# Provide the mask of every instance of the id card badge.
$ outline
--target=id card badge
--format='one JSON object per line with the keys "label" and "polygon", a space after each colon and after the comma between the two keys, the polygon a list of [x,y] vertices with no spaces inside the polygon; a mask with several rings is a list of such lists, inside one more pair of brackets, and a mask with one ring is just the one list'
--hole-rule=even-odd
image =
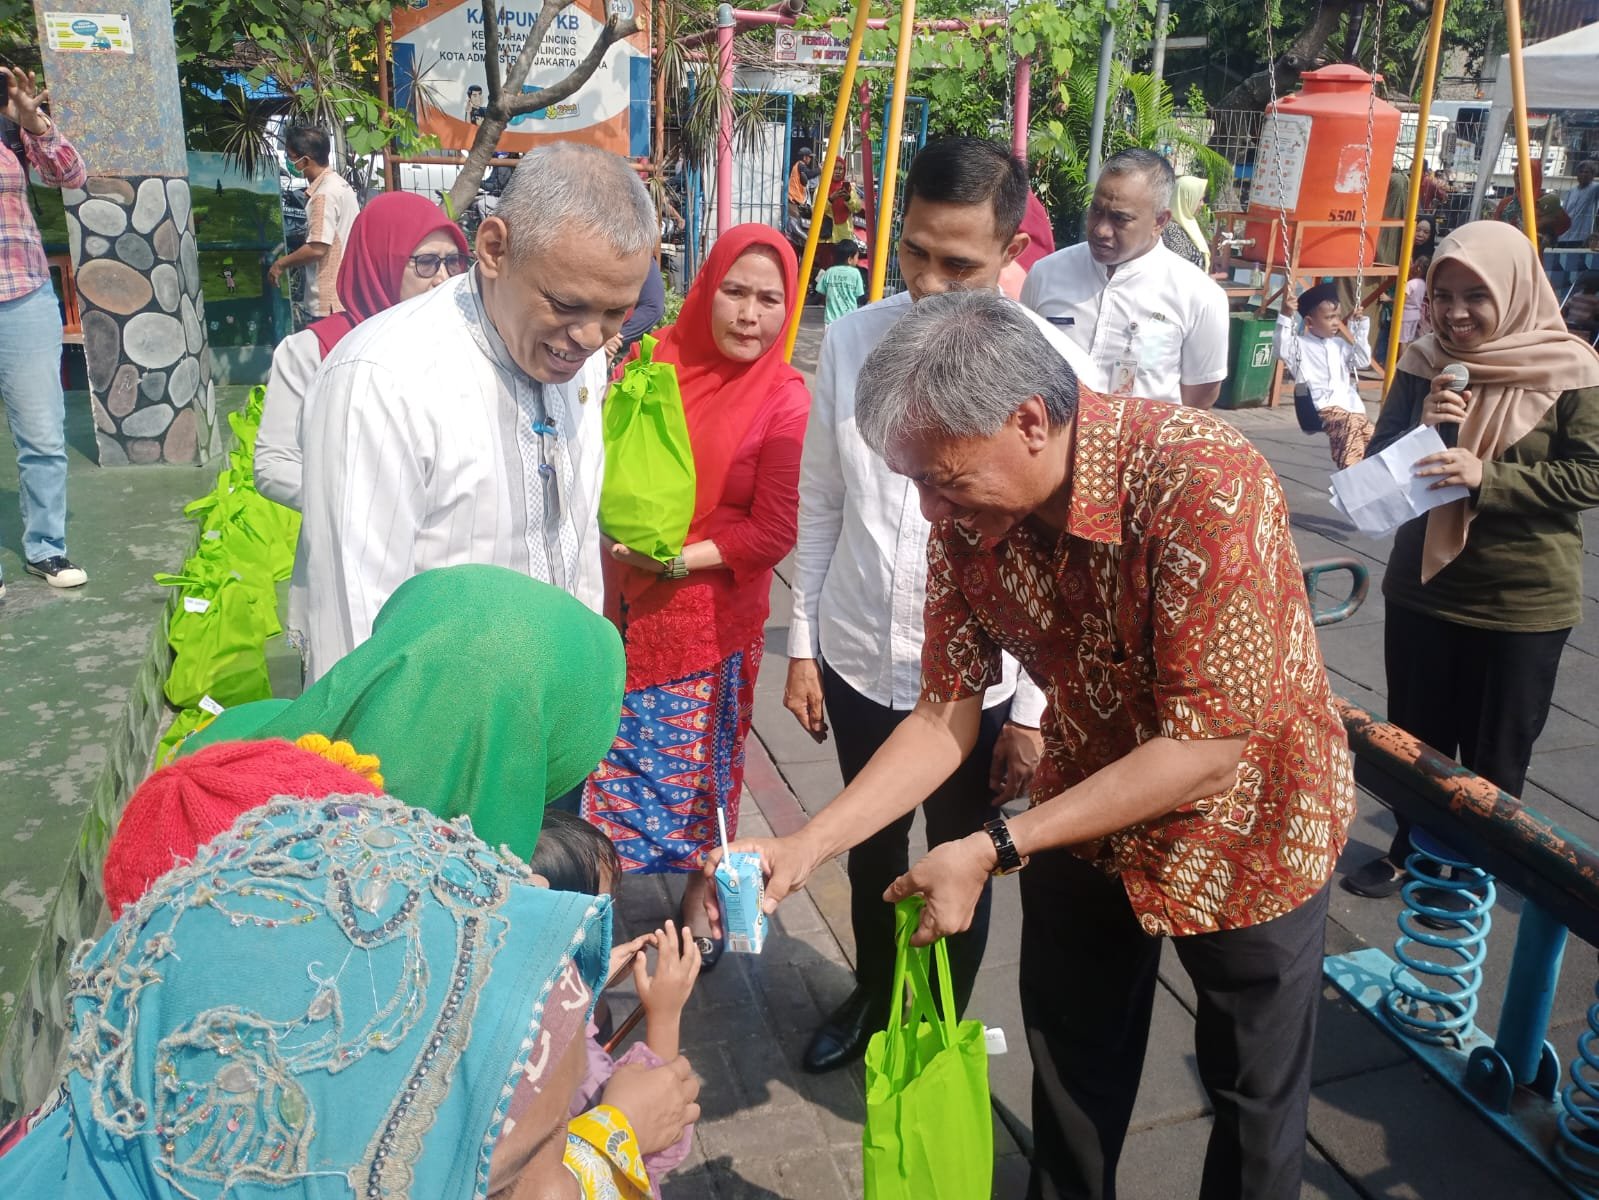
{"label": "id card badge", "polygon": [[1109,393],[1114,395],[1131,396],[1134,392],[1139,364],[1137,360],[1129,356],[1116,358],[1111,364]]}

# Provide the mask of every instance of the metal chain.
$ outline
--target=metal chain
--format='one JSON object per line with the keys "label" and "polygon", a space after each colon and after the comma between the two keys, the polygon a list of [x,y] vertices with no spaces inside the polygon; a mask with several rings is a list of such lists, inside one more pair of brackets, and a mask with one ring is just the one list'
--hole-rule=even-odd
{"label": "metal chain", "polygon": [[[1268,6],[1265,32],[1270,99],[1268,109],[1274,143],[1280,161],[1282,153],[1277,116],[1278,89],[1275,67],[1274,27],[1273,14]],[[1292,287],[1293,280],[1288,276],[1290,259],[1288,229],[1288,214],[1283,201],[1283,192],[1280,183],[1277,188],[1278,227],[1282,253],[1281,263],[1285,276],[1285,292]],[[1270,279],[1266,278],[1262,285],[1262,303],[1264,306],[1266,292],[1270,285]],[[1260,167],[1260,157],[1257,150],[1256,169]]]}
{"label": "metal chain", "polygon": [[[1376,90],[1381,51],[1384,22],[1385,0],[1378,0],[1373,45],[1371,90],[1369,99],[1364,151],[1365,185],[1362,189],[1361,198],[1355,296],[1357,306],[1364,303],[1364,271],[1366,263],[1368,209],[1371,186]],[[1399,283],[1396,279],[1396,297],[1399,290]]]}

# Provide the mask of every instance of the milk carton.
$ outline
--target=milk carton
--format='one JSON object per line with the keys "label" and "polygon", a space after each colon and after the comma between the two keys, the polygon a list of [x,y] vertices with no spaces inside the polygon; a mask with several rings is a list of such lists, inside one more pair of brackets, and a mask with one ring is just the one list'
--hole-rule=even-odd
{"label": "milk carton", "polygon": [[741,953],[761,954],[767,931],[767,917],[763,910],[764,892],[764,877],[759,853],[746,851],[729,852],[725,810],[719,806],[717,816],[724,854],[714,873],[727,951]]}
{"label": "milk carton", "polygon": [[742,851],[726,853],[714,872],[727,950],[731,952],[760,954],[767,934],[767,917],[763,910],[764,892],[764,878],[759,853]]}

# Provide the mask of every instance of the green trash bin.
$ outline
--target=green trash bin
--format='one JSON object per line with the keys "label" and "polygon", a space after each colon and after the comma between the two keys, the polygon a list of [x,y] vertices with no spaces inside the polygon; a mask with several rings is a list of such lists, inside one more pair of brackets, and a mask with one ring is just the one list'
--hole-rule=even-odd
{"label": "green trash bin", "polygon": [[1249,311],[1231,314],[1229,322],[1229,375],[1223,386],[1216,407],[1229,410],[1259,407],[1268,403],[1275,364],[1272,344],[1275,325],[1275,316],[1261,318]]}

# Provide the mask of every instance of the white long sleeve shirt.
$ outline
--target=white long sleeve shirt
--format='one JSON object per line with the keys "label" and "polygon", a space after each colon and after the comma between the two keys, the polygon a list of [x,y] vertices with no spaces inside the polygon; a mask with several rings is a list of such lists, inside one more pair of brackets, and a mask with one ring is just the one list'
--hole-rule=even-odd
{"label": "white long sleeve shirt", "polygon": [[306,395],[322,361],[321,345],[314,332],[306,329],[286,337],[274,351],[267,383],[262,417],[255,448],[254,471],[256,487],[262,495],[298,511],[301,506],[303,458],[300,447],[301,417]]}
{"label": "white long sleeve shirt", "polygon": [[605,383],[604,354],[597,354],[565,385],[542,385],[520,371],[488,319],[471,272],[363,323],[336,347],[310,385],[303,420],[303,519],[289,627],[303,639],[308,682],[369,637],[378,611],[401,582],[430,568],[471,562],[501,565],[563,588],[596,611],[603,610],[603,563],[597,516],[604,461],[600,413]]}
{"label": "white long sleeve shirt", "polygon": [[[795,658],[821,658],[851,687],[875,703],[898,711],[913,707],[920,695],[929,523],[923,516],[913,483],[892,471],[861,437],[855,423],[855,382],[866,357],[912,306],[909,293],[901,293],[844,316],[829,327],[824,338],[801,465],[799,527],[795,556],[789,654]],[[1006,655],[1003,680],[985,695],[985,708],[1013,699],[1012,719],[1021,725],[1038,726],[1045,704],[1044,695]],[[1086,357],[1044,321],[1028,313],[1074,371],[1088,368]]]}
{"label": "white long sleeve shirt", "polygon": [[1358,392],[1353,372],[1370,365],[1369,318],[1364,316],[1347,322],[1353,343],[1340,336],[1322,338],[1297,329],[1294,317],[1280,313],[1274,333],[1274,349],[1277,356],[1293,374],[1296,383],[1308,386],[1316,410],[1337,409],[1364,415],[1366,410]]}

